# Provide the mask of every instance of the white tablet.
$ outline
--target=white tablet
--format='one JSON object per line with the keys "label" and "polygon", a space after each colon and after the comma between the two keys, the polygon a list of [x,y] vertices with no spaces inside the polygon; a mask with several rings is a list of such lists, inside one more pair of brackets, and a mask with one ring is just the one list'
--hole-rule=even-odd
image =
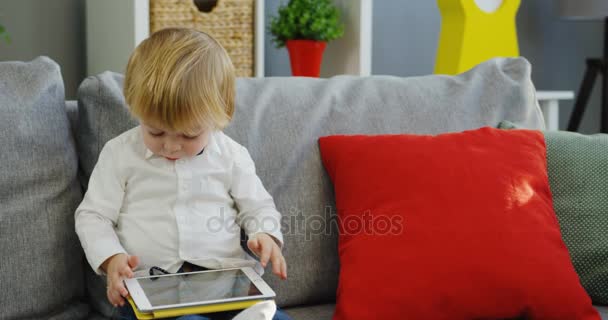
{"label": "white tablet", "polygon": [[141,312],[152,312],[160,310],[179,308],[232,303],[252,300],[271,299],[275,298],[275,293],[251,267],[202,271],[186,273],[141,277],[126,279],[125,283],[132,299]]}

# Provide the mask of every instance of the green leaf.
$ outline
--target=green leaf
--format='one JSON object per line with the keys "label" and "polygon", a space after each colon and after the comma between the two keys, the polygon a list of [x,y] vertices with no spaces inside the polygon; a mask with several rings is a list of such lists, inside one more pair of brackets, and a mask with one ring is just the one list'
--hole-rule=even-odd
{"label": "green leaf", "polygon": [[4,38],[4,41],[9,44],[11,43],[11,39],[6,29],[3,25],[0,25],[0,38]]}
{"label": "green leaf", "polygon": [[272,40],[277,48],[284,47],[287,40],[296,39],[303,39],[323,41],[330,41],[339,38],[343,36],[344,26],[340,20],[340,13],[330,0],[289,0],[287,6],[281,2],[278,11],[278,16],[272,16],[269,25],[269,30],[273,36]]}

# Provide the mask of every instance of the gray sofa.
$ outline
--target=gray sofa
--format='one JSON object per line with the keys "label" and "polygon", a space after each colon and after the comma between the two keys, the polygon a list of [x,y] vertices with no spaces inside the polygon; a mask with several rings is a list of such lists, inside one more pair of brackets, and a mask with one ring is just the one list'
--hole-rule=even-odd
{"label": "gray sofa", "polygon": [[[288,280],[280,281],[269,272],[264,276],[277,293],[277,304],[295,319],[331,319],[335,302],[339,268],[336,230],[332,227],[335,215],[332,186],[322,167],[317,144],[318,137],[333,134],[353,134],[410,133],[433,134],[497,125],[500,120],[509,120],[523,127],[543,129],[543,120],[535,98],[535,90],[530,78],[531,66],[523,59],[496,59],[485,63],[465,74],[454,77],[436,75],[408,78],[382,76],[364,77],[340,76],[328,79],[292,78],[239,79],[237,86],[237,108],[234,120],[224,132],[248,148],[256,164],[258,173],[284,216],[285,254],[288,265]],[[74,231],[73,214],[86,188],[89,175],[105,142],[137,124],[128,113],[121,93],[122,75],[107,72],[84,80],[78,91],[78,101],[64,101],[64,89],[59,66],[48,58],[42,57],[30,62],[0,62],[0,161],[0,254],[4,257],[0,261],[0,319],[105,319],[112,316],[114,310],[105,301],[105,281],[95,275],[86,262]],[[603,309],[603,318],[608,320],[608,311]]]}

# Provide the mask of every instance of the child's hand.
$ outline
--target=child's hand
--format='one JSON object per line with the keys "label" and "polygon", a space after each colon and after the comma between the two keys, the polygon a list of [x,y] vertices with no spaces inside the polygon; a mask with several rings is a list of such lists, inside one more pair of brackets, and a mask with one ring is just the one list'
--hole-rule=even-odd
{"label": "child's hand", "polygon": [[283,279],[287,279],[287,265],[279,247],[272,237],[268,234],[264,233],[257,233],[255,237],[249,240],[247,244],[250,250],[252,250],[260,259],[261,264],[265,268],[269,260],[271,261],[274,275],[275,274]]}
{"label": "child's hand", "polygon": [[124,306],[125,301],[124,298],[128,297],[128,292],[123,282],[123,279],[128,278],[132,278],[134,275],[133,271],[139,263],[138,257],[134,256],[129,256],[126,254],[120,253],[122,254],[117,254],[109,258],[103,263],[101,267],[107,274],[107,296],[110,303],[114,306]]}

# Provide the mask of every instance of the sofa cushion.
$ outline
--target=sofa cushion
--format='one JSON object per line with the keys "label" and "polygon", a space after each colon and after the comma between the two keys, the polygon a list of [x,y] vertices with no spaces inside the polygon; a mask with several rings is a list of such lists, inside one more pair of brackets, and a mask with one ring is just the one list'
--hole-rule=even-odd
{"label": "sofa cushion", "polygon": [[294,320],[331,320],[335,309],[335,304],[323,304],[307,306],[302,306],[289,308],[282,310],[286,313]]}
{"label": "sofa cushion", "polygon": [[[553,196],[554,207],[559,221],[564,240],[569,250],[573,262],[581,281],[594,303],[602,305],[608,305],[608,148],[608,134],[583,135],[579,133],[560,131],[544,131],[543,135],[547,146],[547,160],[549,172],[549,180]],[[499,124],[499,128],[516,128],[516,126],[506,120]]]}
{"label": "sofa cushion", "polygon": [[[283,310],[294,319],[299,320],[331,320],[335,309],[335,304],[321,304],[317,305],[294,307],[285,309]],[[608,307],[595,306],[596,310],[600,313],[602,320],[608,320]]]}
{"label": "sofa cushion", "polygon": [[[295,307],[284,309],[284,311],[294,319],[299,320],[331,320],[335,309],[335,304],[322,304],[318,305],[304,306]],[[596,309],[600,314],[602,320],[608,320],[608,307],[595,306]]]}
{"label": "sofa cushion", "polygon": [[82,196],[76,177],[78,163],[64,101],[64,88],[59,66],[49,58],[41,57],[29,62],[0,62],[0,69],[0,145],[3,149],[0,153],[0,218],[0,271],[0,295],[1,317],[9,319],[38,318],[69,319],[83,319],[89,313],[88,306],[80,301],[84,299],[83,254],[74,230],[74,212]]}
{"label": "sofa cushion", "polygon": [[[323,135],[343,133],[436,133],[458,131],[496,124],[501,120],[507,119],[529,128],[543,128],[543,119],[535,98],[535,91],[530,78],[530,65],[524,58],[491,60],[464,74],[455,77],[435,75],[407,78],[384,76],[361,77],[345,76],[323,79],[290,77],[256,79],[252,78],[237,79],[236,116],[225,132],[248,149],[256,165],[258,174],[284,216],[285,254],[288,265],[288,281],[280,281],[268,271],[264,276],[277,293],[279,306],[334,302],[339,266],[337,254],[337,234],[332,228],[335,212],[331,184],[323,171],[316,140]],[[78,150],[84,174],[81,181],[85,185],[102,147],[107,140],[136,125],[127,112],[121,89],[123,78],[120,74],[106,73],[85,79],[78,92],[79,106]]]}
{"label": "sofa cushion", "polygon": [[502,130],[489,127],[475,130],[437,135],[362,135],[322,137],[319,141],[323,162],[334,184],[340,229],[339,250],[341,267],[335,319],[529,319],[600,319],[580,283],[562,239],[553,207],[547,172],[544,137],[539,130]]}

